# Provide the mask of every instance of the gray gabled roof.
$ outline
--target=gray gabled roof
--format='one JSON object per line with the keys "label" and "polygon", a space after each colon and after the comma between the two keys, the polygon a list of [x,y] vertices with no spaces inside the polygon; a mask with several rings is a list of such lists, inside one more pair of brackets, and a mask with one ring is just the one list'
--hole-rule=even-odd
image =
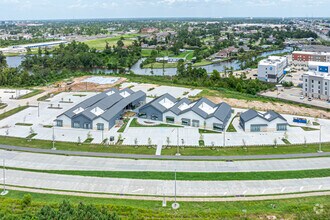
{"label": "gray gabled roof", "polygon": [[159,103],[159,102],[165,98],[166,98],[174,103],[178,102],[177,101],[177,99],[171,95],[167,93],[159,97],[148,103],[140,108],[141,109],[143,109],[150,106],[154,107],[154,108],[163,113],[167,111],[168,110],[169,110]]}
{"label": "gray gabled roof", "polygon": [[[216,111],[214,112],[213,116],[218,119],[222,121],[224,123],[226,123],[229,119],[228,115],[231,114],[232,108],[231,110],[231,106],[224,102],[221,103],[217,105],[218,107]],[[210,117],[212,117],[211,115]]]}
{"label": "gray gabled roof", "polygon": [[170,107],[170,112],[171,110],[174,114],[178,115],[184,111],[186,110],[181,111],[183,110],[179,109],[180,106],[185,103],[185,104],[190,105],[191,103],[191,102],[188,98],[184,98],[182,99],[175,104],[171,109]]}
{"label": "gray gabled roof", "polygon": [[108,121],[110,120],[118,114],[126,107],[131,103],[143,98],[147,97],[145,93],[141,91],[138,91],[134,93],[127,97],[122,99],[111,107],[112,108],[107,109],[104,113],[99,116],[100,117]]}
{"label": "gray gabled roof", "polygon": [[208,99],[206,98],[202,98],[197,101],[196,102],[192,107],[191,110],[195,112],[195,113],[199,115],[203,118],[205,119],[209,118],[210,115],[199,108],[203,103],[205,103],[213,108],[216,106],[215,104]]}
{"label": "gray gabled roof", "polygon": [[[276,112],[271,110],[263,114],[256,111],[252,109],[249,109],[249,110],[241,114],[240,118],[245,122],[247,122],[251,120],[256,117],[259,117],[269,122],[275,120],[276,118],[280,118],[285,121],[287,121],[283,116]],[[268,115],[269,115],[269,117],[265,117]]]}

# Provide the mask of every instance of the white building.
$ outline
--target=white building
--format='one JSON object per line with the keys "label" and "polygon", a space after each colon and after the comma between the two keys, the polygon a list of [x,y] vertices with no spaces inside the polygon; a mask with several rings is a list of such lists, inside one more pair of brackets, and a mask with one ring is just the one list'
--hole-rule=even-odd
{"label": "white building", "polygon": [[330,87],[330,73],[325,73],[317,71],[310,71],[305,73],[302,77],[303,81],[303,95],[307,97],[325,100],[330,100],[330,93],[329,95]]}
{"label": "white building", "polygon": [[250,109],[240,115],[240,125],[242,129],[246,132],[267,132],[282,131],[286,131],[287,129],[287,125],[288,125],[287,121],[284,117],[277,113],[273,111],[269,111],[265,113],[261,113],[256,111],[252,109]]}
{"label": "white building", "polygon": [[319,62],[312,61],[308,62],[308,67],[309,71],[324,73],[330,73],[329,71],[330,69],[330,62]]}
{"label": "white building", "polygon": [[275,83],[279,81],[284,74],[284,71],[288,64],[288,60],[287,57],[271,56],[266,59],[260,61],[258,65],[258,79],[265,82],[270,82]]}

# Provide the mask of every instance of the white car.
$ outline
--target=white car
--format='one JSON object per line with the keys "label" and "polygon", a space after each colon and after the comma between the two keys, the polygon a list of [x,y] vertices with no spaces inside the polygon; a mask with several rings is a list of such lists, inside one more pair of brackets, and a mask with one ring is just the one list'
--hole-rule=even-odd
{"label": "white car", "polygon": [[304,96],[300,96],[300,98],[302,101],[305,97]]}

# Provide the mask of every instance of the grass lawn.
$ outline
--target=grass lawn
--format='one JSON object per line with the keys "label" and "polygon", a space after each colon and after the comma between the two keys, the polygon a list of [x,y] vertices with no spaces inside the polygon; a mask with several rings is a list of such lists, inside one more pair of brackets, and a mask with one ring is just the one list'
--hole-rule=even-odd
{"label": "grass lawn", "polygon": [[105,49],[106,43],[107,41],[111,47],[115,45],[117,45],[117,43],[121,38],[122,37],[124,38],[123,43],[127,46],[131,45],[133,42],[134,41],[128,38],[133,38],[139,35],[135,34],[127,34],[129,35],[125,35],[108,38],[103,38],[92,40],[85,41],[84,43],[88,45],[89,47],[101,50]]}
{"label": "grass lawn", "polygon": [[[128,154],[141,154],[154,155],[156,151],[155,149],[146,147],[140,147],[136,148],[133,146],[120,146],[112,145],[108,146],[95,144],[82,144],[78,145],[77,143],[61,142],[56,141],[55,146],[58,150],[76,151],[91,152],[117,153]],[[17,146],[24,147],[36,148],[47,149],[52,149],[52,141],[38,140],[32,139],[30,142],[23,138],[5,137],[0,137],[0,144]]]}
{"label": "grass lawn", "polygon": [[125,118],[124,121],[124,123],[121,127],[117,132],[122,133],[124,132],[130,119],[129,118]]}
{"label": "grass lawn", "polygon": [[33,125],[34,124],[24,123],[17,123],[14,125],[21,126],[27,126],[28,127]]}
{"label": "grass lawn", "polygon": [[[322,169],[318,170],[310,170],[288,171],[264,172],[221,172],[217,173],[197,172],[177,172],[177,180],[192,181],[220,181],[243,180],[269,180],[292,179],[310,178],[329,177],[330,175],[330,169]],[[173,172],[151,172],[145,171],[141,172],[127,171],[88,171],[66,170],[47,170],[27,169],[15,168],[7,167],[7,169],[19,170],[23,171],[56,174],[71,175],[82,176],[112,178],[144,179],[161,180],[173,180],[174,174]]]}
{"label": "grass lawn", "polygon": [[0,120],[2,120],[15,114],[28,108],[30,106],[21,106],[16,108],[15,108],[1,114],[0,115]]}
{"label": "grass lawn", "polygon": [[152,125],[146,126],[148,125],[143,125],[139,123],[138,124],[137,118],[134,118],[131,122],[129,126],[130,127],[173,127],[175,128],[182,127],[182,126],[170,124],[166,124],[162,123],[154,125],[150,124]]}
{"label": "grass lawn", "polygon": [[7,104],[4,103],[0,103],[0,109],[3,109],[7,107]]}
{"label": "grass lawn", "polygon": [[[154,63],[145,65],[144,64],[143,68],[150,68],[152,67],[154,69],[162,69],[163,67],[163,63],[157,62]],[[177,67],[177,63],[165,63],[164,66],[164,68],[175,68]]]}
{"label": "grass lawn", "polygon": [[233,123],[234,119],[238,117],[238,115],[236,115],[231,121],[227,129],[227,132],[237,132],[236,128],[233,126]]}
{"label": "grass lawn", "polygon": [[[158,55],[159,57],[168,56],[174,56],[173,52],[168,50],[164,50],[160,51]],[[142,49],[142,57],[147,57],[151,56],[151,52],[155,49]]]}
{"label": "grass lawn", "polygon": [[42,93],[44,91],[42,90],[33,90],[33,91],[24,95],[19,97],[18,99],[25,99],[30,98],[37,95]]}
{"label": "grass lawn", "polygon": [[[330,196],[325,196],[289,199],[277,200],[255,201],[227,202],[180,202],[180,208],[174,212],[170,207],[173,202],[168,202],[166,207],[164,208],[161,201],[153,201],[133,200],[117,199],[99,198],[58,195],[34,193],[29,193],[18,191],[10,191],[8,195],[4,197],[0,197],[0,215],[13,215],[17,219],[21,219],[21,215],[27,213],[34,216],[45,204],[53,207],[58,208],[60,203],[64,200],[69,200],[72,204],[77,205],[81,202],[88,204],[94,204],[99,208],[104,207],[109,210],[115,212],[124,219],[267,219],[266,216],[275,216],[279,219],[325,219],[329,216]],[[32,198],[32,203],[26,207],[22,207],[22,199],[25,194],[30,194]],[[323,212],[317,216],[313,210],[316,204],[321,204],[325,207]],[[246,209],[246,213],[241,211]]]}
{"label": "grass lawn", "polygon": [[54,93],[49,93],[45,95],[38,98],[37,101],[47,101],[47,99],[51,98],[59,94],[60,93],[62,92],[56,92]]}
{"label": "grass lawn", "polygon": [[215,134],[219,134],[222,132],[219,132],[211,130],[203,129],[199,129],[199,133],[202,134],[213,134],[211,133]]}
{"label": "grass lawn", "polygon": [[[227,156],[250,155],[262,155],[281,154],[285,154],[308,153],[316,153],[318,150],[318,144],[310,144],[306,147],[302,144],[300,145],[283,145],[279,146],[279,144],[276,149],[272,146],[246,146],[246,150],[242,147],[228,147],[224,148],[218,147],[180,147],[180,151],[181,155],[186,156]],[[171,148],[169,149],[167,148],[162,150],[162,155],[176,155],[176,148]],[[330,152],[330,143],[322,143],[322,150],[325,152]]]}
{"label": "grass lawn", "polygon": [[194,63],[193,66],[195,67],[199,67],[209,65],[213,63],[211,61],[203,60],[200,62]]}

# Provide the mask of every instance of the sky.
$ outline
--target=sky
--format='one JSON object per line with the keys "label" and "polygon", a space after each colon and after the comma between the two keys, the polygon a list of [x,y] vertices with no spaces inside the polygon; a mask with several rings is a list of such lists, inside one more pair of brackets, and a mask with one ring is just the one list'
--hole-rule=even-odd
{"label": "sky", "polygon": [[329,17],[330,0],[0,0],[0,20],[24,20],[29,19],[33,20],[44,19],[72,19],[95,18],[137,18],[160,17],[261,17]]}

